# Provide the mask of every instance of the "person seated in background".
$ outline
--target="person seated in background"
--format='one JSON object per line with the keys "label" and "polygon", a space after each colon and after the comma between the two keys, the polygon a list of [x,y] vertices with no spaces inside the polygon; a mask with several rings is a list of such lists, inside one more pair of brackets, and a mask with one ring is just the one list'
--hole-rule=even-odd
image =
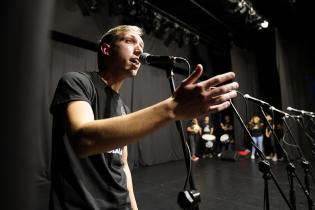
{"label": "person seated in background", "polygon": [[[255,115],[250,119],[249,124],[249,130],[250,132],[255,145],[263,152],[263,131],[264,125],[261,121],[261,119],[259,116]],[[251,159],[255,159],[256,152],[256,148],[252,145],[251,155]]]}
{"label": "person seated in background", "polygon": [[197,161],[199,158],[196,154],[196,150],[197,144],[201,135],[202,135],[202,130],[198,123],[198,119],[197,118],[193,118],[191,121],[191,122],[190,126],[187,127],[187,131],[188,135],[189,143],[191,154],[191,158],[193,161]]}
{"label": "person seated in background", "polygon": [[204,120],[202,126],[202,139],[204,140],[202,146],[203,144],[203,157],[213,157],[214,153],[214,149],[216,145],[214,145],[215,143],[216,138],[214,134],[214,129],[213,125],[210,120],[210,116],[206,115],[204,118]]}

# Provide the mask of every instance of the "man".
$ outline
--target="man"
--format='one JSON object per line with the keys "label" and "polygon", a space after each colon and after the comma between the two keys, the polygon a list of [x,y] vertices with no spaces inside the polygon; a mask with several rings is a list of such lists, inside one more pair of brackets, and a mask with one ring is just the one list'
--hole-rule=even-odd
{"label": "man", "polygon": [[[137,206],[133,191],[131,176],[127,161],[127,145],[133,143],[139,138],[170,122],[177,120],[190,119],[202,115],[223,110],[229,106],[229,99],[236,97],[237,82],[225,83],[228,81],[233,80],[235,76],[232,72],[217,76],[203,82],[195,83],[202,74],[203,68],[199,64],[189,78],[184,80],[171,97],[154,105],[133,113],[129,114],[119,95],[119,91],[125,79],[136,76],[138,70],[140,66],[139,57],[143,51],[144,45],[142,38],[142,30],[135,26],[122,25],[112,29],[105,33],[99,44],[98,55],[99,72],[84,73],[80,72],[73,72],[65,74],[59,82],[56,91],[50,110],[53,116],[53,141],[51,209],[131,209],[136,210]],[[143,119],[150,119],[147,123],[143,123]],[[220,86],[221,82],[226,84]]]}

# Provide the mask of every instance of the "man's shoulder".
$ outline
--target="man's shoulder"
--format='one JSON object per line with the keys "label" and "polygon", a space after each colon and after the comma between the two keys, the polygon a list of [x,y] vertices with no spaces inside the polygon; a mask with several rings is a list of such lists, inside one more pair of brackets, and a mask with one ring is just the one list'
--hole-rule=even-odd
{"label": "man's shoulder", "polygon": [[71,72],[67,72],[62,75],[62,79],[68,80],[71,79],[79,79],[90,78],[92,74],[96,73],[94,72],[85,72],[79,71],[75,72],[77,71],[73,71]]}
{"label": "man's shoulder", "polygon": [[76,86],[94,86],[93,84],[95,83],[93,79],[93,75],[98,73],[96,72],[82,72],[76,71],[78,72],[73,71],[71,72],[64,73],[60,79],[59,83],[64,84],[70,85],[71,86],[75,85]]}

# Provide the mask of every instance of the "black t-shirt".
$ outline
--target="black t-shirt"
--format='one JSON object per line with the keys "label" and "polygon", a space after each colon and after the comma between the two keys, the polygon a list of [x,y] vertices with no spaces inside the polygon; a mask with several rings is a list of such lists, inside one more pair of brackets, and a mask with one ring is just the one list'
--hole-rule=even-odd
{"label": "black t-shirt", "polygon": [[258,137],[263,135],[263,129],[264,127],[262,123],[260,124],[255,125],[251,124],[249,128],[250,128],[251,135],[254,137]]}
{"label": "black t-shirt", "polygon": [[127,108],[123,103],[119,95],[104,83],[96,72],[82,73],[84,72],[71,72],[65,74],[59,81],[50,109],[53,116],[52,151],[52,189],[50,205],[50,210],[80,210],[100,210],[127,210],[131,209],[125,174],[123,170],[123,162],[121,158],[122,150],[121,148],[80,159],[75,154],[65,131],[65,105],[71,101],[85,101],[89,103],[93,110],[95,119],[103,119],[126,114]]}

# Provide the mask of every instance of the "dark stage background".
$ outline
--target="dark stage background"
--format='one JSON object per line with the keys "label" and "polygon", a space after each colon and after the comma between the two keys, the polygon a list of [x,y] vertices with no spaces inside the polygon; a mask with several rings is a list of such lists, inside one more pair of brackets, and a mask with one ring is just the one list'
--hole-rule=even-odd
{"label": "dark stage background", "polygon": [[[13,209],[38,210],[47,209],[50,180],[51,117],[49,113],[49,106],[59,78],[63,73],[71,71],[90,71],[97,70],[95,44],[103,32],[116,25],[128,22],[125,17],[110,15],[108,0],[103,0],[98,12],[84,16],[77,3],[82,1],[67,0],[17,1],[4,2],[3,28],[1,41],[2,53],[1,59],[3,74],[1,78],[2,115],[1,132],[1,209]],[[246,93],[269,102],[275,107],[285,110],[287,106],[315,111],[315,75],[314,34],[306,23],[294,23],[291,28],[278,26],[272,30],[255,33],[250,48],[231,40],[219,49],[213,44],[200,41],[199,46],[189,45],[180,47],[173,43],[168,46],[152,34],[148,34],[144,37],[145,51],[152,54],[181,56],[186,58],[191,62],[192,68],[198,63],[202,63],[206,70],[203,79],[223,72],[235,71],[242,93]],[[170,124],[142,139],[137,143],[129,146],[129,157],[130,167],[149,166],[183,159],[180,139],[174,124]],[[124,100],[131,110],[135,111],[153,104],[170,96],[169,84],[164,70],[147,66],[142,66],[138,76],[125,82],[121,94]],[[298,142],[307,158],[312,160],[312,147],[309,142],[293,122],[289,122]],[[244,119],[260,111],[254,104],[248,103],[247,116],[244,101],[239,97],[233,101]],[[244,149],[248,141],[238,121],[234,120],[237,150]],[[174,78],[176,85],[188,75],[184,66],[180,66]],[[211,116],[216,126],[222,117],[222,113]],[[288,149],[291,158],[298,156],[295,149]]]}

